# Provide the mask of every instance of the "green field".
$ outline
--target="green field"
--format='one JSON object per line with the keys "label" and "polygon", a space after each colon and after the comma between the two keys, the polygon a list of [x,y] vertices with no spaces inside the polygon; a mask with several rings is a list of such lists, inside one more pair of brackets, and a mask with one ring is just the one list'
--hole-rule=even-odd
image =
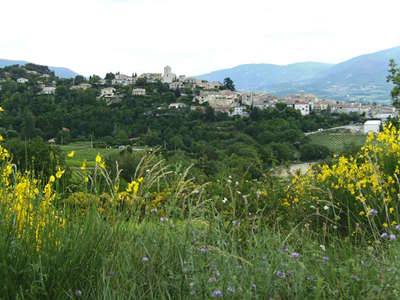
{"label": "green field", "polygon": [[352,144],[356,146],[360,147],[365,143],[366,135],[361,134],[339,133],[320,133],[314,134],[309,136],[312,142],[312,143],[328,147],[331,151],[335,153],[339,153],[343,152],[345,145],[349,145]]}
{"label": "green field", "polygon": [[110,154],[115,153],[119,151],[118,149],[92,148],[91,147],[91,142],[77,142],[66,145],[60,146],[60,147],[65,154],[70,153],[73,149],[75,152],[75,157],[71,158],[66,157],[66,162],[68,166],[73,167],[80,167],[83,161],[87,159],[87,167],[95,167],[95,159],[97,154],[100,153],[101,156],[104,157]]}

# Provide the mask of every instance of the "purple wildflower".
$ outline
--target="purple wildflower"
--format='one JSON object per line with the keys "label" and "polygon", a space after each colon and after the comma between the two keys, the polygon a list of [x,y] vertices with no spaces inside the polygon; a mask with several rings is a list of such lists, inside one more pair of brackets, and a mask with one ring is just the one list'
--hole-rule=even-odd
{"label": "purple wildflower", "polygon": [[146,256],[145,255],[142,259],[143,264],[144,263],[149,261],[149,258]]}
{"label": "purple wildflower", "polygon": [[294,258],[299,258],[300,256],[301,255],[297,252],[292,252],[291,256]]}
{"label": "purple wildflower", "polygon": [[395,229],[398,230],[400,230],[400,224],[396,225]]}
{"label": "purple wildflower", "polygon": [[395,240],[396,239],[396,235],[394,234],[390,234],[389,239],[391,240]]}
{"label": "purple wildflower", "polygon": [[375,209],[370,209],[369,213],[367,214],[371,215],[375,215],[379,212]]}
{"label": "purple wildflower", "polygon": [[329,262],[329,257],[327,256],[323,256],[322,258],[324,261]]}
{"label": "purple wildflower", "polygon": [[287,276],[286,275],[284,272],[280,271],[276,271],[275,275],[280,278],[283,279]]}
{"label": "purple wildflower", "polygon": [[223,296],[223,292],[220,290],[214,290],[212,294],[213,298],[222,298]]}
{"label": "purple wildflower", "polygon": [[381,234],[381,238],[388,238],[388,234],[385,232]]}
{"label": "purple wildflower", "polygon": [[166,217],[161,217],[160,220],[160,222],[168,222],[168,218]]}

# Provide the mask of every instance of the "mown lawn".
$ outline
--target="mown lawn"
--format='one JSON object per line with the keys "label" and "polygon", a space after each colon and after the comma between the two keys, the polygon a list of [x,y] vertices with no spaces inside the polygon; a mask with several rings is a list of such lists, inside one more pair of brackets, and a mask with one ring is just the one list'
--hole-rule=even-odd
{"label": "mown lawn", "polygon": [[110,154],[115,153],[119,151],[118,149],[92,148],[91,147],[91,142],[75,142],[77,143],[72,143],[68,145],[59,146],[66,155],[72,151],[75,151],[75,157],[71,158],[66,157],[66,162],[68,166],[73,167],[80,167],[83,161],[87,159],[87,167],[95,167],[95,159],[97,154],[100,153],[101,156],[104,157]]}
{"label": "mown lawn", "polygon": [[365,143],[366,135],[361,134],[339,133],[320,133],[319,134],[315,134],[309,136],[312,142],[312,143],[328,147],[332,152],[336,153],[340,153],[344,150],[346,145],[352,144],[355,146],[360,147]]}

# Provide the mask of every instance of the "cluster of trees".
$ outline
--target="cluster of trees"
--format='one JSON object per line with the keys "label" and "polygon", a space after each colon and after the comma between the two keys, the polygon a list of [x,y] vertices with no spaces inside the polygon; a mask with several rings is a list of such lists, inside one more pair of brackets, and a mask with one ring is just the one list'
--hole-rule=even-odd
{"label": "cluster of trees", "polygon": [[[0,117],[0,133],[8,137],[17,137],[28,140],[38,137],[45,139],[56,138],[59,143],[68,141],[94,139],[100,146],[135,143],[150,146],[161,146],[166,157],[194,162],[196,167],[204,174],[210,176],[223,172],[251,173],[251,176],[257,176],[262,170],[285,161],[302,159],[307,160],[323,158],[330,153],[326,148],[310,144],[309,140],[302,132],[344,124],[361,119],[358,115],[320,114],[313,114],[304,117],[297,111],[282,104],[266,110],[252,109],[249,118],[231,118],[224,114],[215,112],[211,107],[205,106],[195,110],[191,110],[193,95],[197,92],[191,90],[171,91],[168,86],[160,82],[148,83],[144,80],[137,80],[136,85],[146,89],[146,96],[132,96],[132,86],[117,87],[118,100],[111,104],[97,98],[101,87],[97,84],[99,76],[92,76],[89,80],[93,87],[86,90],[74,90],[69,87],[87,81],[80,75],[73,79],[64,79],[54,78],[56,85],[55,95],[40,95],[37,80],[32,79],[28,84],[18,84],[10,78],[18,77],[14,72],[22,72],[20,67],[0,69],[0,77],[7,78],[2,84],[0,93],[1,105],[7,112]],[[176,110],[167,109],[169,104],[177,101],[188,104],[188,109]],[[233,82],[228,77],[224,82],[224,88],[235,90]],[[107,78],[110,82],[113,74],[108,74]]]}

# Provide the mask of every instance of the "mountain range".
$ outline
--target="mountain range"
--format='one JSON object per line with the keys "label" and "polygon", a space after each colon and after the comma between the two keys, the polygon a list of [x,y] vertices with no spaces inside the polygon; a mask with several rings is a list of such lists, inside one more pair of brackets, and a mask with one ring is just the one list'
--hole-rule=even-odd
{"label": "mountain range", "polygon": [[286,95],[290,93],[297,93],[302,92],[313,93],[320,97],[340,100],[387,103],[391,101],[390,96],[392,85],[386,82],[388,71],[389,60],[393,58],[395,61],[400,62],[400,47],[397,47],[373,53],[362,55],[337,64],[330,64],[315,62],[303,62],[286,65],[262,64],[245,64],[230,68],[216,71],[195,77],[210,81],[223,81],[224,78],[229,77],[234,81],[235,85],[238,90],[258,91],[265,91],[277,95]]}
{"label": "mountain range", "polygon": [[[56,76],[63,78],[72,78],[79,74],[67,68],[61,67],[53,67],[49,66],[49,69],[54,72]],[[27,61],[19,60],[12,60],[0,59],[0,68],[11,65],[16,65],[16,64],[20,65],[24,65],[28,63]]]}

